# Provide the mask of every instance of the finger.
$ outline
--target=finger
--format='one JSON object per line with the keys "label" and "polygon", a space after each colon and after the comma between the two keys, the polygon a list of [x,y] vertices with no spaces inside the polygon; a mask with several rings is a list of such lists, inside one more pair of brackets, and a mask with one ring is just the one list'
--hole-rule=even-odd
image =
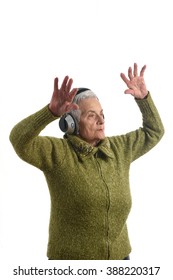
{"label": "finger", "polygon": [[132,68],[130,67],[129,66],[128,72],[128,76],[131,81],[133,78],[132,72]]}
{"label": "finger", "polygon": [[127,86],[129,84],[129,80],[127,78],[124,73],[121,73],[120,75],[122,79],[126,84]]}
{"label": "finger", "polygon": [[71,89],[73,83],[73,79],[69,79],[67,84],[66,87],[66,92],[69,93]]}
{"label": "finger", "polygon": [[71,102],[72,102],[78,90],[79,89],[75,88],[69,93],[68,97],[68,101]]}
{"label": "finger", "polygon": [[134,77],[138,76],[138,68],[137,63],[134,63],[134,72],[133,70]]}
{"label": "finger", "polygon": [[65,76],[64,80],[63,81],[61,86],[61,90],[65,91],[67,83],[69,79],[69,76]]}
{"label": "finger", "polygon": [[145,69],[146,71],[146,65],[144,65],[141,70],[140,72],[140,76],[143,77],[144,75]]}
{"label": "finger", "polygon": [[57,91],[58,87],[58,80],[57,76],[54,80],[54,92]]}

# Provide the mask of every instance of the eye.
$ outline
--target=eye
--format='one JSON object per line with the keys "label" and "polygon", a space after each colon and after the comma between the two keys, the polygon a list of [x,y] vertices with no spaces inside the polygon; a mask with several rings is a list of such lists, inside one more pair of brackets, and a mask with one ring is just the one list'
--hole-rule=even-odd
{"label": "eye", "polygon": [[93,113],[91,114],[89,114],[88,117],[90,118],[94,118],[95,116],[95,114]]}

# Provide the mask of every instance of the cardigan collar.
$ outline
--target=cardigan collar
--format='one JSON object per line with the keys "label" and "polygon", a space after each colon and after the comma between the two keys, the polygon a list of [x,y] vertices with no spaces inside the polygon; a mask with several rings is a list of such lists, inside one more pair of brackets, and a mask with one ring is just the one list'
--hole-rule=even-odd
{"label": "cardigan collar", "polygon": [[106,138],[100,141],[100,143],[95,147],[91,145],[85,141],[74,135],[65,135],[64,138],[68,138],[67,139],[71,144],[73,147],[73,148],[80,158],[84,160],[91,157],[92,155],[99,154],[101,153],[110,158],[114,158],[114,155],[110,147],[110,143],[108,139],[109,138]]}

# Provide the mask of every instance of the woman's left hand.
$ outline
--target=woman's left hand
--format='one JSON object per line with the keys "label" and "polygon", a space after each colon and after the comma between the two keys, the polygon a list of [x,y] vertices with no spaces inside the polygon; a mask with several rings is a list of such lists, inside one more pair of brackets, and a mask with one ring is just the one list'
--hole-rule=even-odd
{"label": "woman's left hand", "polygon": [[126,94],[130,94],[136,98],[138,99],[142,99],[146,97],[148,93],[144,79],[144,74],[146,67],[146,65],[143,66],[140,72],[140,75],[138,75],[138,67],[136,63],[134,63],[134,67],[133,72],[132,74],[132,69],[130,66],[128,70],[128,75],[129,79],[124,75],[126,74],[121,73],[120,75],[122,79],[126,84],[128,88],[123,92]]}

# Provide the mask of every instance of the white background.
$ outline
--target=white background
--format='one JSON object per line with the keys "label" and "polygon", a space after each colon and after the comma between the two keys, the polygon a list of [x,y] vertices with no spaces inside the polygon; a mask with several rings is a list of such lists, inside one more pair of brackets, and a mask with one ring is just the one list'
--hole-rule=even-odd
{"label": "white background", "polygon": [[[5,265],[11,264],[15,261],[19,266],[22,261],[26,263],[46,261],[50,200],[45,178],[40,171],[19,159],[15,153],[9,141],[9,132],[17,122],[40,109],[49,103],[53,89],[53,79],[57,76],[62,80],[66,74],[74,79],[74,87],[89,87],[98,95],[103,106],[106,119],[106,135],[115,135],[128,132],[139,127],[142,122],[138,107],[131,96],[124,95],[125,85],[120,76],[121,72],[127,73],[127,68],[137,62],[140,68],[147,63],[145,79],[165,126],[165,135],[159,144],[150,152],[132,164],[130,176],[133,207],[128,220],[129,233],[132,247],[131,262],[147,264],[148,260],[152,266],[163,265],[171,260],[173,247],[172,240],[172,199],[171,190],[173,186],[172,179],[172,118],[173,70],[172,72],[173,58],[172,28],[173,22],[171,0],[144,0],[51,0],[0,0],[0,116],[0,210],[0,256]],[[57,120],[46,128],[42,134],[62,137]]]}

